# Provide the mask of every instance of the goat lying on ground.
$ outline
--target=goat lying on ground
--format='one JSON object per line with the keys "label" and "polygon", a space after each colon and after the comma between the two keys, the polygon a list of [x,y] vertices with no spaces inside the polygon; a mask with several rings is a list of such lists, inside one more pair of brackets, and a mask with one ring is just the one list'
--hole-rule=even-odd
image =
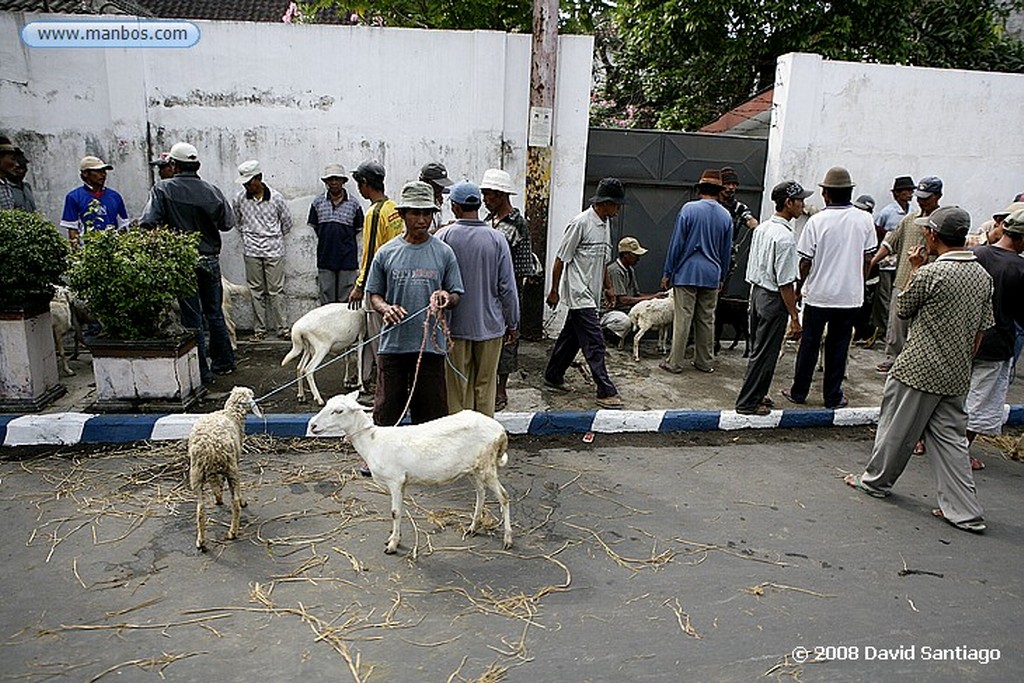
{"label": "goat lying on ground", "polygon": [[232,499],[232,518],[227,539],[237,538],[240,520],[240,508],[246,505],[240,491],[238,462],[241,452],[246,414],[251,411],[258,416],[263,415],[254,399],[253,391],[245,387],[234,387],[230,393],[223,409],[202,416],[195,423],[188,438],[188,451],[190,462],[189,478],[191,487],[197,498],[196,517],[197,532],[196,547],[203,552],[206,545],[204,501],[204,488],[207,483],[212,488],[217,506],[223,504],[223,481],[226,480]]}
{"label": "goat lying on ground", "polygon": [[[351,310],[347,303],[330,303],[311,310],[294,323],[291,329],[292,348],[281,362],[282,366],[302,355],[297,366],[298,401],[304,401],[303,378],[307,379],[312,396],[318,405],[325,405],[312,375],[329,352],[340,353],[365,339],[366,324],[364,310]],[[363,389],[362,362],[362,346],[360,345],[355,360],[359,389]],[[349,378],[348,362],[346,364],[346,385]]]}
{"label": "goat lying on ground", "polygon": [[497,467],[507,464],[507,434],[500,423],[480,413],[467,410],[418,425],[391,427],[376,427],[357,400],[358,392],[332,397],[310,423],[309,432],[318,436],[344,434],[371,470],[374,480],[387,487],[391,495],[392,530],[384,553],[394,554],[399,544],[404,488],[409,483],[433,485],[450,482],[467,475],[472,479],[476,492],[476,504],[467,536],[476,533],[482,517],[486,486],[492,490],[500,502],[504,526],[504,548],[511,548],[512,540],[508,494],[497,478]]}
{"label": "goat lying on ground", "polygon": [[639,361],[639,347],[640,341],[646,332],[651,329],[658,329],[658,352],[667,352],[667,341],[674,319],[674,301],[673,290],[669,289],[667,297],[644,300],[637,303],[630,309],[629,314],[634,332],[633,347],[633,355],[634,361]]}
{"label": "goat lying on ground", "polygon": [[233,296],[237,295],[251,302],[252,298],[251,292],[247,286],[235,284],[222,276],[222,310],[232,349],[237,349],[237,341],[236,324],[233,317],[234,311],[233,300]]}
{"label": "goat lying on ground", "polygon": [[50,303],[50,309],[52,324],[52,329],[56,352],[60,362],[60,367],[66,375],[75,375],[74,371],[70,368],[64,347],[64,336],[73,329],[73,322],[69,289],[62,286],[57,286],[54,296]]}

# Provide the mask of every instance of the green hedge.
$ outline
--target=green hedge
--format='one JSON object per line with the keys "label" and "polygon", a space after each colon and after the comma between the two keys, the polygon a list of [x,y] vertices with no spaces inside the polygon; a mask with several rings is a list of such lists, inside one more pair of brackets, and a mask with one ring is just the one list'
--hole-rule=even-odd
{"label": "green hedge", "polygon": [[30,297],[42,294],[52,294],[66,268],[69,245],[54,226],[39,215],[18,210],[1,210],[0,215],[0,307],[6,308],[26,305]]}

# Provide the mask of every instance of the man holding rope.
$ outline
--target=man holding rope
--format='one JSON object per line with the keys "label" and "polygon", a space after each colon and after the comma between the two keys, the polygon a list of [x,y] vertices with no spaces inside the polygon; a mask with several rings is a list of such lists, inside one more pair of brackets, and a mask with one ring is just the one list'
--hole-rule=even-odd
{"label": "man holding rope", "polygon": [[372,260],[366,282],[371,307],[383,317],[383,334],[380,341],[373,417],[376,425],[395,426],[409,409],[411,422],[417,424],[448,415],[445,375],[446,332],[442,310],[455,308],[464,289],[458,264],[453,249],[428,233],[437,209],[431,187],[423,181],[409,182],[402,189],[397,207],[405,226],[402,235],[381,246]]}

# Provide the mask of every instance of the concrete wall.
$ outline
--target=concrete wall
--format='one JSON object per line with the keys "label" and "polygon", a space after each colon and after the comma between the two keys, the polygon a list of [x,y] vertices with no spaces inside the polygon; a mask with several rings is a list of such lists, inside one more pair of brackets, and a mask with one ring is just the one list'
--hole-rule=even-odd
{"label": "concrete wall", "polygon": [[[828,61],[814,54],[783,55],[778,61],[765,182],[767,188],[788,177],[816,190],[829,166],[847,166],[856,185],[854,192],[874,195],[879,208],[890,202],[893,177],[908,174],[916,179],[935,174],[944,180],[943,205],[960,205],[971,213],[975,226],[991,217],[991,212],[1004,208],[1024,187],[1024,155],[1020,154],[1020,131],[1024,129],[1024,108],[1017,104],[1013,94],[1024,92],[1024,75],[935,69]],[[761,214],[768,216],[772,210],[767,192]],[[822,205],[820,194],[807,201]]]}
{"label": "concrete wall", "polygon": [[[505,167],[520,190],[513,203],[522,207],[525,178],[531,36],[486,32],[455,32],[339,26],[200,22],[201,40],[192,49],[29,49],[17,37],[24,22],[53,16],[0,12],[0,129],[25,148],[30,160],[29,176],[42,211],[53,221],[59,220],[64,194],[78,184],[77,159],[95,153],[115,166],[107,182],[124,195],[131,216],[140,215],[151,181],[148,160],[181,139],[198,146],[202,159],[201,176],[231,194],[238,190],[236,164],[255,157],[264,164],[266,182],[289,198],[297,227],[287,241],[289,314],[294,319],[316,304],[315,238],[305,222],[311,197],[324,190],[319,176],[325,163],[338,160],[351,170],[363,159],[378,158],[388,170],[387,189],[392,196],[429,160],[443,161],[453,178],[479,180],[487,167]],[[559,47],[549,245],[556,249],[565,223],[579,211],[582,202],[591,75],[592,37],[562,36]],[[244,281],[239,238],[229,234],[222,253],[222,270],[234,282]],[[252,313],[239,306],[239,325],[247,328]]]}

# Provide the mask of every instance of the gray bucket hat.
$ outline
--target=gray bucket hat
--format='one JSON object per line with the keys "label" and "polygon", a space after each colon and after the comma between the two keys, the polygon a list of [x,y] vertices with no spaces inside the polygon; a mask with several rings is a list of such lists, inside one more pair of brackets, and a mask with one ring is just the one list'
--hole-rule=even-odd
{"label": "gray bucket hat", "polygon": [[404,185],[400,193],[399,200],[395,206],[399,209],[418,209],[438,211],[439,209],[434,202],[434,192],[430,185],[422,181],[412,181]]}

